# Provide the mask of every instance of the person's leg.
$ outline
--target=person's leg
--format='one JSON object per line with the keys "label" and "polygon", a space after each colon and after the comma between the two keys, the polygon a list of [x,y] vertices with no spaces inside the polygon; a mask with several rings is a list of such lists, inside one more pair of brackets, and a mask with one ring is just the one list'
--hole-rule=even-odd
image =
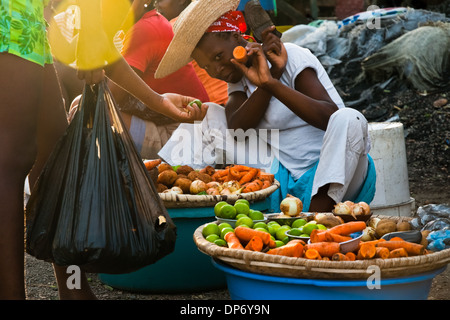
{"label": "person's leg", "polygon": [[36,64],[7,53],[0,53],[0,178],[0,299],[25,299],[24,272],[24,185],[25,179],[34,162],[36,151],[36,144],[35,140],[37,111],[36,103],[39,99],[42,84],[43,68]]}
{"label": "person's leg", "polygon": [[[46,65],[44,72],[44,83],[42,95],[39,105],[37,129],[36,139],[37,143],[37,155],[35,164],[29,175],[30,186],[33,186],[37,179],[53,149],[60,138],[65,132],[68,125],[66,113],[57,77],[53,65]],[[81,274],[81,289],[69,289],[66,284],[67,278],[72,274],[67,274],[66,268],[54,265],[55,274],[57,281],[60,299],[94,299],[95,297],[91,290],[84,273]]]}
{"label": "person's leg", "polygon": [[368,124],[366,119],[361,113],[354,109],[348,108],[344,108],[334,113],[330,119],[328,127],[324,137],[324,142],[321,151],[319,164],[315,176],[310,207],[310,211],[318,211],[327,212],[331,211],[336,203],[347,197],[351,197],[356,196],[362,185],[365,179],[368,165],[368,161],[367,154],[370,148],[370,143],[368,133]]}

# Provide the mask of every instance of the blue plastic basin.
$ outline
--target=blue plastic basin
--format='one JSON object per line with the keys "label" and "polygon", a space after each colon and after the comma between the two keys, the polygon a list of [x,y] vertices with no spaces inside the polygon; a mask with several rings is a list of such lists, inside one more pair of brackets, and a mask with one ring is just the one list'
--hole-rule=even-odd
{"label": "blue plastic basin", "polygon": [[217,268],[226,274],[228,288],[231,299],[236,300],[426,300],[428,296],[433,278],[440,273],[445,270],[446,267],[429,272],[411,276],[385,279],[381,279],[380,284],[380,289],[368,289],[366,280],[337,280],[305,279],[264,275],[242,271],[224,264],[216,260],[212,260],[212,264]]}
{"label": "blue plastic basin", "polygon": [[[153,293],[196,292],[200,291],[226,288],[226,277],[224,273],[213,266],[210,262],[210,257],[199,251],[193,240],[193,234],[198,227],[206,223],[215,221],[214,211],[213,207],[201,207],[199,208],[173,208],[168,209],[169,214],[177,227],[177,237],[174,251],[170,254],[153,264],[131,273],[125,274],[99,274],[98,276],[100,281],[112,287],[132,292]],[[251,204],[255,210],[267,210],[269,203],[265,200]]]}

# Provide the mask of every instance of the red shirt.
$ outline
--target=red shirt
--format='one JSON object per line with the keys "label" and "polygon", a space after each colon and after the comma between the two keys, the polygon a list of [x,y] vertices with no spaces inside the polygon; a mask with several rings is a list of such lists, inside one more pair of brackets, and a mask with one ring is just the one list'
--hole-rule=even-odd
{"label": "red shirt", "polygon": [[155,79],[154,75],[161,60],[174,35],[172,27],[168,20],[154,9],[144,15],[130,30],[125,37],[123,45],[122,54],[129,65],[143,72],[143,80],[155,91],[159,93],[176,93],[193,97],[198,99],[203,102],[209,102],[209,97],[203,85],[199,79],[191,63],[183,67],[172,74],[160,79]]}

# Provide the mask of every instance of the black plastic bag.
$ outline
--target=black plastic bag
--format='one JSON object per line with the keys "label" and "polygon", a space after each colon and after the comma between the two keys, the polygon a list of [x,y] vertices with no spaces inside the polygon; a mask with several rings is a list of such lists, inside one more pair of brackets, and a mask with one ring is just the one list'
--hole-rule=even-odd
{"label": "black plastic bag", "polygon": [[85,86],[78,110],[66,132],[55,148],[31,193],[26,209],[26,251],[37,258],[51,262],[61,266],[77,265],[86,272],[99,273],[128,273],[153,263],[175,250],[176,228],[161,200],[136,148],[118,113],[107,84],[103,82],[95,86]]}

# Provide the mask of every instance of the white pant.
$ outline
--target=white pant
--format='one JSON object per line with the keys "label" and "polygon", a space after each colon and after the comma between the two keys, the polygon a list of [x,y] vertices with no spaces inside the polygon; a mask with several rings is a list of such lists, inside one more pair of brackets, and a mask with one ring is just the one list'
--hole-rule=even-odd
{"label": "white pant", "polygon": [[367,174],[368,162],[368,153],[370,149],[370,138],[368,132],[368,123],[364,116],[357,110],[350,108],[342,108],[335,112],[330,118],[324,137],[320,155],[320,159],[315,176],[311,196],[315,195],[320,187],[330,183],[328,194],[335,202],[339,202],[345,198],[353,198],[358,194]]}

